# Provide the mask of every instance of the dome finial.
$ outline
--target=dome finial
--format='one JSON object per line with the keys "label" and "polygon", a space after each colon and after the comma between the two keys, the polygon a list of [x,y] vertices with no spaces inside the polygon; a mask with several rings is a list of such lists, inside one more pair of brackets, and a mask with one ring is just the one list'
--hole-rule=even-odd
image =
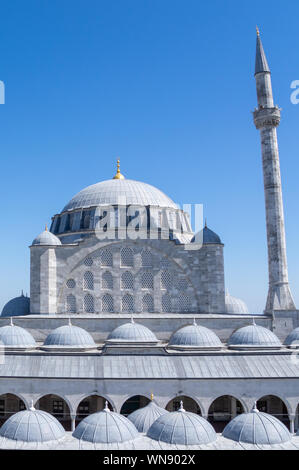
{"label": "dome finial", "polygon": [[131,313],[131,323],[134,323],[133,313],[132,315]]}
{"label": "dome finial", "polygon": [[196,326],[197,326],[196,318],[194,316],[193,321],[193,325]]}
{"label": "dome finial", "polygon": [[108,406],[108,402],[106,399],[105,403],[105,407],[103,411],[108,412],[110,412],[110,410]]}
{"label": "dome finial", "polygon": [[258,27],[256,24],[256,33],[258,37],[260,36],[260,32]]}
{"label": "dome finial", "polygon": [[31,403],[29,409],[31,411],[36,411],[36,408],[35,410],[33,399],[31,399]]}
{"label": "dome finial", "polygon": [[252,325],[255,326],[256,326],[255,318],[253,318],[252,321]]}
{"label": "dome finial", "polygon": [[46,233],[48,231],[48,227],[46,223],[45,225],[45,229]]}
{"label": "dome finial", "polygon": [[259,411],[257,407],[257,401],[255,401],[251,411],[252,412],[258,413]]}
{"label": "dome finial", "polygon": [[120,172],[120,161],[118,158],[117,163],[117,170],[116,175],[112,178],[115,179],[125,179],[125,178]]}
{"label": "dome finial", "polygon": [[180,403],[180,407],[178,411],[183,412],[185,412],[185,410],[183,406],[183,402],[181,399]]}
{"label": "dome finial", "polygon": [[207,218],[205,216],[205,228],[207,228]]}
{"label": "dome finial", "polygon": [[71,320],[70,316],[68,320],[68,325],[71,326],[72,326]]}
{"label": "dome finial", "polygon": [[150,398],[152,402],[154,398],[154,396],[153,391],[152,393],[151,391]]}

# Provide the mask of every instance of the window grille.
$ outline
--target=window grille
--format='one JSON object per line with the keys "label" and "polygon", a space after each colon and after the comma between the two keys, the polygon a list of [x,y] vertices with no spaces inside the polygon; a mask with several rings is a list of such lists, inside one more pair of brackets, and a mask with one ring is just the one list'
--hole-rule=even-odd
{"label": "window grille", "polygon": [[182,312],[186,312],[190,311],[191,304],[190,299],[188,296],[184,295],[180,295],[178,301],[179,299],[179,311]]}
{"label": "window grille", "polygon": [[102,312],[113,312],[114,310],[114,304],[112,296],[109,294],[105,294],[102,298]]}
{"label": "window grille", "polygon": [[146,294],[142,299],[142,311],[145,312],[153,312],[154,310],[154,303],[153,298],[150,294]]}
{"label": "window grille", "polygon": [[89,294],[88,294],[84,296],[84,311],[87,313],[94,313],[94,298]]}
{"label": "window grille", "polygon": [[167,269],[169,268],[171,263],[170,262],[167,258],[163,258],[160,263],[161,269]]}
{"label": "window grille", "polygon": [[91,266],[93,263],[93,259],[90,257],[89,257],[84,260],[84,264],[87,266]]}
{"label": "window grille", "polygon": [[133,267],[134,263],[133,251],[131,248],[127,247],[121,249],[121,266]]}
{"label": "window grille", "polygon": [[72,294],[71,294],[67,296],[66,301],[66,312],[69,313],[76,313],[76,299],[74,295]]}
{"label": "window grille", "polygon": [[122,298],[122,311],[125,312],[133,312],[134,305],[133,302],[133,298],[131,295],[127,294]]}
{"label": "window grille", "polygon": [[161,272],[161,289],[165,289],[167,290],[171,289],[172,285],[172,277],[170,272],[166,270]]}
{"label": "window grille", "polygon": [[162,311],[167,313],[172,311],[172,305],[171,298],[168,294],[164,294],[162,297]]}
{"label": "window grille", "polygon": [[153,275],[151,272],[147,271],[143,273],[142,274],[141,279],[141,283],[142,289],[153,289],[154,285]]}
{"label": "window grille", "polygon": [[131,272],[125,271],[127,272],[122,273],[121,278],[121,289],[133,289],[134,283],[133,276]]}
{"label": "window grille", "polygon": [[94,280],[92,272],[88,271],[84,273],[83,287],[84,289],[93,290],[94,288]]}
{"label": "window grille", "polygon": [[142,267],[152,267],[152,253],[147,249],[146,249],[142,251],[141,256],[141,261]]}
{"label": "window grille", "polygon": [[112,253],[110,250],[106,249],[104,250],[102,250],[100,254],[100,264],[101,266],[112,267],[113,263],[113,260]]}
{"label": "window grille", "polygon": [[113,289],[113,278],[111,273],[107,271],[103,273],[102,278],[102,289]]}
{"label": "window grille", "polygon": [[68,279],[66,283],[68,289],[69,288],[75,288],[76,284],[76,283],[74,279]]}
{"label": "window grille", "polygon": [[183,279],[178,279],[178,283],[177,284],[179,291],[186,291],[188,287],[188,283],[187,279],[181,278]]}

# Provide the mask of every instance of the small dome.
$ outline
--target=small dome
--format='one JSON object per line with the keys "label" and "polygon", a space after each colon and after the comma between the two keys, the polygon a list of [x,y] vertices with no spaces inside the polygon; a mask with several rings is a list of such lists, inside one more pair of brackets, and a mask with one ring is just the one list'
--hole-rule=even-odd
{"label": "small dome", "polygon": [[6,303],[2,310],[1,316],[4,317],[21,316],[30,314],[30,298],[26,296],[24,296],[22,292],[22,296],[16,297],[12,299]]}
{"label": "small dome", "polygon": [[226,313],[231,314],[249,314],[248,308],[244,301],[238,298],[231,296],[227,291],[225,297]]}
{"label": "small dome", "polygon": [[54,441],[57,441],[61,439],[65,436],[65,430],[55,417],[46,412],[39,410],[35,410],[32,406],[30,409],[18,412],[7,419],[0,429],[0,437],[8,439],[18,441],[34,443]]}
{"label": "small dome", "polygon": [[222,345],[221,341],[215,333],[211,330],[205,327],[197,325],[195,319],[193,324],[182,327],[172,334],[168,346],[177,349],[221,349]]}
{"label": "small dome", "polygon": [[259,412],[255,406],[250,413],[244,413],[237,416],[228,423],[225,428],[222,435],[226,438],[234,441],[259,445],[270,445],[279,444],[290,441],[291,436],[285,425],[275,417],[266,413]]}
{"label": "small dome", "polygon": [[79,350],[92,349],[96,348],[96,345],[91,335],[85,330],[77,326],[73,325],[69,319],[68,325],[64,325],[53,330],[46,338],[42,349],[56,349],[54,350],[63,349],[69,349],[73,350],[75,349]]}
{"label": "small dome", "polygon": [[132,317],[131,322],[121,325],[113,330],[109,335],[105,343],[157,343],[158,340],[153,332],[149,329],[143,325],[135,323]]}
{"label": "small dome", "polygon": [[0,327],[0,345],[2,345],[7,349],[28,349],[35,348],[37,345],[32,335],[28,331],[21,327],[14,325],[12,319],[10,325],[5,325],[7,326]]}
{"label": "small dome", "polygon": [[181,407],[178,411],[165,414],[161,416],[152,424],[147,433],[148,437],[157,441],[165,442],[170,444],[187,445],[198,445],[211,443],[216,440],[217,436],[215,430],[209,422],[200,416],[190,412],[186,412],[183,408],[182,401],[181,403]]}
{"label": "small dome", "polygon": [[295,349],[299,348],[299,327],[297,327],[287,336],[284,342],[284,345],[290,348],[294,348]]}
{"label": "small dome", "polygon": [[72,435],[77,439],[94,443],[103,443],[108,444],[112,443],[129,441],[138,437],[138,432],[132,422],[125,417],[115,412],[110,411],[106,402],[105,408],[101,411],[90,415],[83,419],[78,425]]}
{"label": "small dome", "polygon": [[146,406],[135,411],[128,415],[128,419],[132,422],[140,433],[146,433],[152,424],[161,416],[170,412],[162,408],[157,405],[151,400]]}
{"label": "small dome", "polygon": [[59,238],[52,233],[47,230],[47,226],[46,229],[33,240],[32,245],[52,245],[54,246],[61,245],[61,242]]}
{"label": "small dome", "polygon": [[196,234],[195,235],[191,241],[191,242],[207,244],[222,244],[220,237],[206,226],[201,231]]}
{"label": "small dome", "polygon": [[231,349],[281,349],[281,343],[275,334],[267,328],[257,325],[253,321],[253,324],[241,328],[236,330],[230,337],[228,341],[228,347]]}

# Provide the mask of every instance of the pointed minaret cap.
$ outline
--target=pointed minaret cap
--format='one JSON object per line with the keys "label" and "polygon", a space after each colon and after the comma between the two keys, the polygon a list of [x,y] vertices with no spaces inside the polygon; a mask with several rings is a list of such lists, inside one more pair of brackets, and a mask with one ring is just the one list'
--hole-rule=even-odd
{"label": "pointed minaret cap", "polygon": [[120,172],[120,161],[118,158],[117,163],[117,172],[115,176],[114,175],[113,179],[125,179],[124,174],[123,176]]}
{"label": "pointed minaret cap", "polygon": [[260,33],[258,27],[256,27],[257,34],[256,47],[256,52],[255,71],[255,75],[259,73],[270,73],[270,69],[267,61],[263,47],[260,36]]}

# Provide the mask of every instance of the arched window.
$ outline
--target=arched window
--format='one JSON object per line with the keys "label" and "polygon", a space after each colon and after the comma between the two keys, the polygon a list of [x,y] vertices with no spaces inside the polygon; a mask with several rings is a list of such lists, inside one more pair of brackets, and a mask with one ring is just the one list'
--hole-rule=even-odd
{"label": "arched window", "polygon": [[125,312],[133,312],[134,308],[133,298],[131,295],[127,294],[123,296],[122,301],[122,311]]}
{"label": "arched window", "polygon": [[113,278],[111,273],[107,271],[103,273],[102,278],[102,289],[113,289]]}
{"label": "arched window", "polygon": [[162,311],[166,313],[172,311],[172,306],[171,297],[167,293],[162,296]]}
{"label": "arched window", "polygon": [[75,288],[76,284],[75,280],[73,279],[68,279],[66,283],[67,288]]}
{"label": "arched window", "polygon": [[161,269],[166,269],[170,268],[170,264],[171,264],[169,260],[166,258],[162,258],[160,263]]}
{"label": "arched window", "polygon": [[132,267],[133,267],[134,263],[133,249],[132,251],[132,249],[128,247],[125,247],[121,249],[121,266]]}
{"label": "arched window", "polygon": [[93,259],[90,257],[88,257],[84,260],[84,264],[87,266],[91,266],[93,263]]}
{"label": "arched window", "polygon": [[182,312],[186,312],[190,311],[191,307],[191,305],[190,298],[187,296],[182,294],[181,296],[180,294],[178,301],[179,299],[179,311]]}
{"label": "arched window", "polygon": [[141,280],[141,285],[142,289],[153,289],[154,285],[153,274],[149,271],[144,271],[146,272],[142,273]]}
{"label": "arched window", "polygon": [[114,304],[112,296],[109,294],[105,294],[102,298],[102,312],[114,312]]}
{"label": "arched window", "polygon": [[84,312],[89,313],[94,313],[94,299],[92,295],[88,294],[84,296]]}
{"label": "arched window", "polygon": [[125,271],[121,276],[121,289],[133,289],[134,283],[133,276],[131,272]]}
{"label": "arched window", "polygon": [[150,294],[146,294],[142,299],[142,311],[145,312],[153,312],[154,310],[154,303],[153,298]]}
{"label": "arched window", "polygon": [[100,264],[101,266],[112,267],[113,263],[113,259],[111,250],[105,249],[101,251],[100,256]]}
{"label": "arched window", "polygon": [[161,272],[161,289],[165,289],[167,290],[171,289],[172,285],[172,277],[170,272],[166,270],[165,270]]}
{"label": "arched window", "polygon": [[76,313],[76,299],[74,295],[73,294],[69,294],[66,298],[66,312],[69,313]]}
{"label": "arched window", "polygon": [[141,261],[142,267],[152,267],[152,253],[147,249],[143,249],[141,255]]}
{"label": "arched window", "polygon": [[83,286],[84,289],[89,290],[93,290],[94,288],[94,281],[92,272],[88,271],[84,273]]}
{"label": "arched window", "polygon": [[182,292],[186,291],[188,287],[188,280],[184,278],[180,278],[182,279],[178,279],[177,284],[178,290]]}

